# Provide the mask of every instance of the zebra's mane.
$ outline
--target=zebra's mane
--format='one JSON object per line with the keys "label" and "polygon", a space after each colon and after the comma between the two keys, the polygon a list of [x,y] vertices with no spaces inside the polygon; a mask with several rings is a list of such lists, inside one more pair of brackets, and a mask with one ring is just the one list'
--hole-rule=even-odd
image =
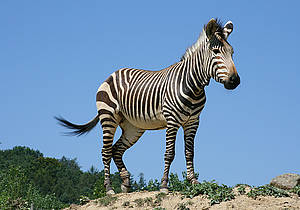
{"label": "zebra's mane", "polygon": [[[194,54],[194,52],[198,51],[202,44],[203,43],[207,40],[206,31],[206,26],[205,24],[196,42],[186,50],[185,54],[181,57],[181,61],[189,57]],[[222,34],[223,28],[222,23],[217,17],[216,19],[217,27],[216,32],[223,36],[223,32]]]}

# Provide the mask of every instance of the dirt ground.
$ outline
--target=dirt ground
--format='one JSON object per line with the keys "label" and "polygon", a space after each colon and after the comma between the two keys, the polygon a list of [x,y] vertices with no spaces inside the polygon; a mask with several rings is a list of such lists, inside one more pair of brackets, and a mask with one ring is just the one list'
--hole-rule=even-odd
{"label": "dirt ground", "polygon": [[81,206],[77,205],[72,205],[64,210],[99,210],[124,209],[128,210],[133,209],[138,209],[142,210],[147,209],[155,209],[177,210],[175,209],[184,210],[207,210],[228,209],[267,210],[274,210],[278,209],[282,210],[284,209],[288,210],[295,209],[300,209],[300,197],[292,193],[290,197],[277,198],[269,196],[259,197],[255,199],[250,198],[245,195],[239,195],[236,193],[235,199],[230,201],[224,202],[210,206],[210,200],[203,196],[197,196],[191,199],[185,198],[179,193],[170,193],[164,196],[158,192],[135,192],[133,193],[122,193],[112,196],[115,200],[108,204],[107,199],[100,199],[91,201],[86,204]]}

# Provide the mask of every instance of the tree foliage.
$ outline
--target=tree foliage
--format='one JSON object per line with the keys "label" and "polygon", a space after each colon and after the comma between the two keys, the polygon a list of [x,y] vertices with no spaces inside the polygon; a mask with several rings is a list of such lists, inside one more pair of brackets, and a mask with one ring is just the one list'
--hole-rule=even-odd
{"label": "tree foliage", "polygon": [[92,174],[89,172],[82,172],[75,159],[67,159],[65,156],[60,159],[45,157],[38,151],[33,150],[26,147],[14,147],[13,149],[9,150],[0,151],[0,172],[4,172],[8,167],[18,167],[22,169],[28,180],[39,192],[42,196],[53,195],[60,201],[67,204],[74,203],[78,203],[80,195],[91,196],[93,192],[93,188],[96,181],[99,177],[98,172],[94,170]]}
{"label": "tree foliage", "polygon": [[43,196],[40,192],[30,181],[26,175],[24,170],[19,166],[9,166],[9,168],[0,172],[0,209],[29,209],[32,205],[36,209],[60,209],[66,206],[53,195],[49,195]]}
{"label": "tree foliage", "polygon": [[[17,199],[25,196],[29,189],[34,189],[34,194],[39,197],[43,196],[53,200],[53,196],[60,202],[66,204],[79,203],[82,196],[87,197],[91,199],[101,197],[105,195],[104,180],[104,171],[98,171],[92,166],[89,171],[84,172],[81,170],[76,160],[77,159],[69,159],[65,157],[58,159],[48,157],[44,157],[42,153],[37,150],[33,150],[27,147],[22,147],[18,146],[8,150],[0,150],[0,174],[6,174],[7,180],[9,176],[12,180],[8,183],[15,183],[8,185],[2,185],[2,191],[8,190],[11,194],[7,195],[10,199],[17,200]],[[117,193],[121,192],[121,185],[122,181],[118,172],[111,174],[111,183],[114,190]],[[140,174],[138,183],[136,187],[133,191],[138,191],[145,189],[146,185],[143,174]],[[7,175],[7,168],[15,168],[9,171],[10,176]],[[22,173],[17,172],[13,170],[18,171],[22,169]],[[153,188],[154,184],[150,186]]]}

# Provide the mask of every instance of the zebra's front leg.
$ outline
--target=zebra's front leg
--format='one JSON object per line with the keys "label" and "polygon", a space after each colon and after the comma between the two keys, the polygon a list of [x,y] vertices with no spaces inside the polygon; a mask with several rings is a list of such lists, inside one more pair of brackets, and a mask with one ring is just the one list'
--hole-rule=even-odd
{"label": "zebra's front leg", "polygon": [[165,160],[165,165],[164,172],[161,184],[161,188],[160,191],[166,193],[168,193],[168,179],[170,166],[175,156],[175,145],[176,135],[180,125],[173,123],[172,124],[168,124],[166,134],[166,148],[164,162]]}
{"label": "zebra's front leg", "polygon": [[193,161],[194,157],[194,138],[196,134],[199,124],[199,119],[197,119],[197,120],[186,123],[183,127],[184,131],[185,152],[186,163],[187,169],[187,179],[193,184],[197,184],[199,183],[196,178],[195,176],[194,169],[194,165]]}

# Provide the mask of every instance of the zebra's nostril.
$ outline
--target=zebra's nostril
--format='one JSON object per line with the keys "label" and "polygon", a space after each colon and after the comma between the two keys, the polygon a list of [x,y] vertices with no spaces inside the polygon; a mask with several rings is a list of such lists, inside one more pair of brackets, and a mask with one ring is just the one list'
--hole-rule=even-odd
{"label": "zebra's nostril", "polygon": [[236,79],[236,76],[234,75],[230,77],[229,80],[232,84]]}

